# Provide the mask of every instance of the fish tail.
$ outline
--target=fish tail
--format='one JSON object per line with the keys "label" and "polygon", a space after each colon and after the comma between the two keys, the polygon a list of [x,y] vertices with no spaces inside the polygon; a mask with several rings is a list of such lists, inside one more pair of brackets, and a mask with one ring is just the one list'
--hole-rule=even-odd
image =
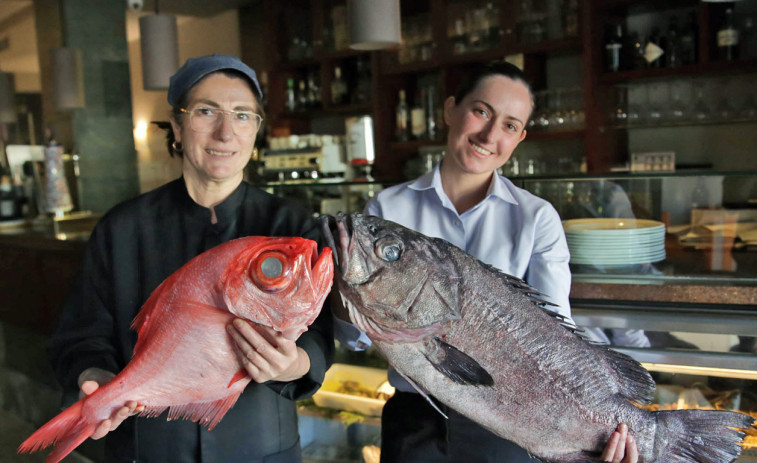
{"label": "fish tail", "polygon": [[741,442],[745,436],[745,430],[754,424],[754,419],[745,414],[728,411],[702,410],[673,410],[654,412],[657,424],[654,446],[655,461],[674,463],[711,463],[732,462],[738,457],[742,449]]}
{"label": "fish tail", "polygon": [[57,463],[93,434],[95,430],[95,423],[88,423],[81,415],[83,400],[80,400],[56,416],[36,431],[19,446],[18,453],[31,453],[55,444],[55,448],[47,458],[46,463]]}

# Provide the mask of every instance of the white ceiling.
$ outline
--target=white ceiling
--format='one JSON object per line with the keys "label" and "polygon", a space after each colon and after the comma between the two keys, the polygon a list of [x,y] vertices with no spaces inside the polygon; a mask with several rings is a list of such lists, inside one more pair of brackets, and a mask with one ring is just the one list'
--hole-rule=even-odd
{"label": "white ceiling", "polygon": [[0,71],[24,74],[39,74],[39,69],[37,54],[37,46],[32,0],[0,0]]}
{"label": "white ceiling", "polygon": [[0,0],[0,23],[9,17],[26,7],[32,7],[32,0]]}

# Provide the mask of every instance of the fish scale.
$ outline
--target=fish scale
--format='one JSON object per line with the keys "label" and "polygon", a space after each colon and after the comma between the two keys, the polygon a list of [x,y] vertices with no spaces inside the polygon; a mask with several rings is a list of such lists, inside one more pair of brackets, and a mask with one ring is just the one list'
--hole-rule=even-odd
{"label": "fish scale", "polygon": [[[322,218],[323,234],[333,249],[336,262],[335,285],[349,310],[352,321],[365,330],[378,350],[397,371],[434,398],[500,436],[514,442],[544,462],[597,462],[609,437],[621,421],[627,424],[637,443],[640,463],[722,463],[734,461],[740,453],[745,429],[754,423],[748,415],[727,411],[684,410],[649,412],[637,406],[649,401],[655,385],[648,372],[631,357],[583,340],[569,320],[548,310],[550,304],[523,280],[503,273],[441,239],[428,237],[379,217],[341,214]],[[426,279],[439,284],[414,295],[418,282]],[[394,303],[413,293],[412,306]]]}

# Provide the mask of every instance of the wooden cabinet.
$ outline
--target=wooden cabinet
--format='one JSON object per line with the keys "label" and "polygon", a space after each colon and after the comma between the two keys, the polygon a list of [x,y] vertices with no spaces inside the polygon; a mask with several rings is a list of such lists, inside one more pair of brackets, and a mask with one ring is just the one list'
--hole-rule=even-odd
{"label": "wooden cabinet", "polygon": [[[374,174],[380,180],[402,180],[402,165],[426,145],[443,145],[446,135],[439,113],[445,97],[456,87],[468,65],[502,58],[521,63],[532,84],[537,100],[537,110],[558,107],[571,117],[558,116],[551,124],[548,116],[530,122],[528,140],[548,145],[543,151],[559,153],[566,144],[576,145],[590,173],[603,173],[629,159],[628,128],[610,117],[620,88],[656,81],[740,73],[757,70],[757,59],[751,55],[755,39],[742,33],[742,49],[748,40],[750,50],[734,61],[724,62],[718,58],[716,37],[728,6],[738,12],[738,27],[747,27],[743,17],[754,10],[754,0],[731,3],[704,3],[694,0],[663,2],[620,0],[541,0],[526,2],[510,0],[421,0],[401,3],[403,46],[398,50],[359,52],[347,49],[346,0],[301,0],[286,2],[267,0],[253,14],[265,14],[266,29],[264,42],[268,56],[268,119],[272,133],[304,133],[332,128],[344,130],[343,118],[366,113],[373,118],[376,154]],[[648,37],[654,27],[663,35],[668,32],[671,17],[679,18],[678,27],[688,26],[687,20],[693,17],[695,60],[662,67],[623,65],[618,71],[608,72],[606,61],[608,28],[621,25],[625,50],[634,47],[631,32]],[[411,136],[406,140],[396,137],[396,109],[402,89],[409,105],[433,106],[426,116],[434,122],[431,135]],[[348,99],[337,99],[332,89],[338,70],[347,87]],[[289,80],[294,88],[294,103],[287,97]],[[243,28],[242,42],[248,32]]]}

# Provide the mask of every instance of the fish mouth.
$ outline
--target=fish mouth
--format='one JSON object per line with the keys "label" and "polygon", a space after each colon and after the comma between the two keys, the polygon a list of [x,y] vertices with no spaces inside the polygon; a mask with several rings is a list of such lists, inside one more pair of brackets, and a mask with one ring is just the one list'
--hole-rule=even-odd
{"label": "fish mouth", "polygon": [[343,275],[347,273],[349,260],[347,256],[351,242],[352,236],[352,231],[351,216],[340,212],[336,216],[326,215],[319,216],[323,236],[326,241],[327,246],[333,250],[333,256],[335,265]]}

